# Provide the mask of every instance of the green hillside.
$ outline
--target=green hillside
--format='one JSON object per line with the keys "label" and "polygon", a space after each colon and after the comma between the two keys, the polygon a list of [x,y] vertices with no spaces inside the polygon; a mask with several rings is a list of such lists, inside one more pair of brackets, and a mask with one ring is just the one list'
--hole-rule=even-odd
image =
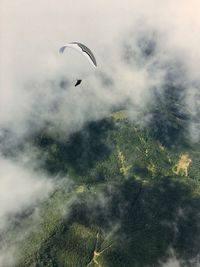
{"label": "green hillside", "polygon": [[28,141],[40,151],[41,169],[46,171],[50,176],[67,177],[63,179],[59,178],[55,190],[46,201],[42,202],[16,224],[7,236],[7,244],[18,248],[13,252],[19,267],[40,267],[44,266],[59,267],[101,267],[153,267],[162,265],[172,255],[172,251],[183,266],[195,266],[195,260],[200,250],[200,171],[199,144],[192,145],[183,141],[176,146],[161,141],[157,134],[153,135],[149,132],[149,128],[142,128],[129,121],[125,111],[113,113],[109,118],[89,123],[81,130],[64,139],[52,134],[50,135],[46,128]]}

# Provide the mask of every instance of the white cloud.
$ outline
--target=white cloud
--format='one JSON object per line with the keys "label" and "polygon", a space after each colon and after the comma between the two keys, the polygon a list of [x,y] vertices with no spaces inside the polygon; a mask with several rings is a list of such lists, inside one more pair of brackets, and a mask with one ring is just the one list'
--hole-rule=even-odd
{"label": "white cloud", "polygon": [[[2,1],[2,16],[1,65],[0,118],[1,127],[11,127],[20,132],[28,130],[26,123],[35,117],[35,121],[42,124],[47,117],[61,120],[69,129],[71,121],[76,126],[88,119],[88,109],[90,109],[89,118],[95,118],[109,112],[112,105],[125,99],[129,98],[143,105],[145,94],[151,85],[158,85],[163,81],[158,72],[153,78],[147,73],[146,66],[139,68],[128,68],[122,61],[120,53],[122,43],[131,41],[134,45],[140,31],[156,31],[162,36],[158,40],[162,49],[158,55],[160,60],[165,60],[169,57],[179,57],[187,67],[193,79],[198,76],[199,49],[200,23],[198,10],[199,5],[198,1],[169,1],[162,3],[156,0],[147,1],[108,1],[94,2],[90,0],[78,1],[75,6],[74,1],[50,1],[44,0],[39,3],[32,1],[19,0],[15,4],[11,1]],[[78,40],[87,44],[94,52],[97,58],[99,67],[96,73],[104,72],[116,82],[112,91],[102,89],[102,85],[95,79],[87,75],[90,71],[85,71],[85,66],[81,58],[73,54],[74,59],[66,53],[62,57],[58,53],[58,49],[64,42]],[[46,80],[53,80],[60,77],[67,77],[70,81],[70,92],[63,95],[64,99],[56,118],[49,111],[49,103],[61,94],[59,90],[54,89],[56,93],[49,89],[50,83],[45,85]],[[74,83],[76,70],[86,76],[82,85],[82,93],[74,87]],[[95,103],[95,108],[92,108],[92,103]],[[91,95],[91,88],[95,93]],[[60,117],[61,113],[67,115]],[[132,28],[132,36],[129,36]],[[77,66],[77,60],[81,67]]]}
{"label": "white cloud", "polygon": [[[109,1],[105,0],[97,1],[87,0],[83,1],[61,0],[57,1],[49,0],[34,1],[28,0],[2,0],[0,14],[1,31],[0,42],[0,128],[5,128],[14,132],[19,138],[43,125],[45,121],[52,121],[64,133],[68,133],[81,127],[88,120],[101,118],[107,114],[113,106],[128,99],[138,106],[145,106],[149,98],[149,87],[158,86],[163,82],[163,71],[158,68],[156,72],[152,73],[152,67],[156,61],[166,63],[173,59],[179,58],[187,71],[189,77],[181,77],[189,84],[195,82],[199,85],[199,67],[200,55],[199,51],[200,35],[200,4],[198,0],[171,0],[167,1],[153,0],[148,1],[140,0]],[[17,212],[42,196],[47,184],[51,187],[50,183],[44,176],[24,167],[18,161],[14,162],[1,157],[0,166],[0,216],[5,219],[8,214]],[[136,63],[129,66],[122,57],[122,43],[131,44],[136,54],[140,57],[137,45],[138,36],[142,30],[146,34],[152,31],[158,32],[158,51],[154,58],[147,63],[141,62],[140,66]],[[87,65],[78,55],[71,55],[66,54],[61,57],[58,53],[58,48],[66,42],[75,40],[86,43],[92,50],[96,56],[99,67],[96,73],[86,69]],[[74,80],[76,71],[85,78],[80,87],[74,88]],[[100,78],[103,72],[114,83],[104,87]],[[69,80],[69,85],[66,89],[62,89],[58,86],[60,78],[65,78]],[[191,127],[193,136],[198,139],[200,130],[195,127]],[[196,85],[193,95],[198,91],[199,86]],[[192,107],[193,101],[187,103]]]}
{"label": "white cloud", "polygon": [[1,157],[0,160],[0,221],[0,230],[8,223],[7,219],[12,215],[28,207],[39,199],[45,198],[53,187],[52,181],[48,179],[43,174],[34,172],[33,170],[27,169],[16,162]]}

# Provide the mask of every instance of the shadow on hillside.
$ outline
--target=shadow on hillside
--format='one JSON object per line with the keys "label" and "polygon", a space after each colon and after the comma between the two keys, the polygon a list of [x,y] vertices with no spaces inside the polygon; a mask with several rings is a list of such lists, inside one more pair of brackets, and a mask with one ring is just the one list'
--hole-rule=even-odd
{"label": "shadow on hillside", "polygon": [[108,266],[139,266],[143,267],[150,266],[160,266],[170,258],[170,250],[173,249],[176,257],[182,261],[182,266],[196,266],[192,261],[198,254],[200,250],[200,199],[192,197],[192,189],[191,185],[171,179],[166,178],[148,186],[142,187],[141,184],[130,179],[108,191],[104,196],[104,206],[98,197],[97,199],[89,202],[81,200],[75,204],[72,210],[71,220],[83,224],[88,227],[95,225],[107,232],[116,225],[120,225],[119,229],[111,239],[114,241],[113,247],[103,255]]}
{"label": "shadow on hillside", "polygon": [[108,132],[113,129],[114,125],[112,121],[106,120],[100,120],[102,121],[92,122],[88,123],[82,130],[71,135],[68,140],[64,141],[55,140],[50,136],[43,134],[35,139],[35,144],[42,150],[46,152],[46,155],[44,168],[48,170],[51,173],[67,173],[69,168],[73,170],[76,174],[82,175],[86,174],[88,170],[94,166],[97,161],[100,161],[106,158],[110,155],[111,149],[107,141]]}

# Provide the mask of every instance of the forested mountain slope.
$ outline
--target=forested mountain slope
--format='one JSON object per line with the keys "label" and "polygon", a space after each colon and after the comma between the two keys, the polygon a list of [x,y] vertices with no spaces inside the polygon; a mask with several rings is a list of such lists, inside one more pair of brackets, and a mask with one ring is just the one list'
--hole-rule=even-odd
{"label": "forested mountain slope", "polygon": [[[22,215],[7,237],[8,243],[19,248],[13,253],[18,260],[18,266],[66,266],[77,267],[86,266],[131,267],[160,266],[171,257],[175,257],[181,262],[181,266],[196,266],[200,247],[200,184],[199,159],[200,148],[199,144],[193,145],[183,139],[175,140],[173,146],[173,138],[162,141],[159,137],[159,128],[156,129],[156,136],[149,127],[140,127],[128,119],[126,111],[121,110],[102,120],[88,123],[81,131],[75,133],[64,139],[49,133],[45,128],[28,142],[38,150],[41,161],[40,168],[53,177],[57,176],[57,185],[54,191],[45,202],[42,202],[30,211]],[[173,117],[174,123],[177,123],[176,130],[180,125],[180,120]]]}

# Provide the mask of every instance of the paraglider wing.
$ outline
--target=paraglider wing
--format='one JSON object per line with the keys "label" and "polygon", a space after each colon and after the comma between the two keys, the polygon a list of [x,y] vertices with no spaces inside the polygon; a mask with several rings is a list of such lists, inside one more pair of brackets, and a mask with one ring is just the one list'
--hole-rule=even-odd
{"label": "paraglider wing", "polygon": [[72,42],[70,43],[69,43],[61,47],[59,50],[60,53],[63,53],[66,47],[74,48],[76,50],[88,58],[91,63],[96,67],[97,67],[97,63],[95,58],[92,52],[89,48],[82,44],[77,42]]}

